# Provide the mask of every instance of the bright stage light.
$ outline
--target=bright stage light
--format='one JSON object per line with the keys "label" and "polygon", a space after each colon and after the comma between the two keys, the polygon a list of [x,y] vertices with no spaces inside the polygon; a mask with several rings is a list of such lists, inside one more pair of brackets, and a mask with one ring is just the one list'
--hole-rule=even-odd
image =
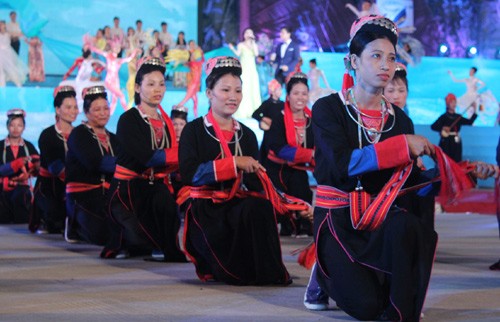
{"label": "bright stage light", "polygon": [[439,56],[440,56],[444,57],[449,56],[449,48],[448,44],[444,43],[441,43],[439,46],[438,52]]}
{"label": "bright stage light", "polygon": [[478,52],[477,47],[473,46],[469,46],[466,51],[466,57],[468,58],[472,58],[476,56]]}

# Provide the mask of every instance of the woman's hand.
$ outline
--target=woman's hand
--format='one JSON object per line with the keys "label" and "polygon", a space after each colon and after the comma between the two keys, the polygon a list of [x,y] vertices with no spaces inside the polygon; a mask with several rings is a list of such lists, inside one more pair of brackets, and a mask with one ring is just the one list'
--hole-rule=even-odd
{"label": "woman's hand", "polygon": [[313,213],[314,215],[313,207],[310,207],[306,210],[300,211],[298,212],[300,216],[306,219],[307,219],[312,222],[313,220]]}
{"label": "woman's hand", "polygon": [[268,117],[262,117],[262,118],[259,125],[261,130],[266,131],[270,129],[272,123],[272,119]]}
{"label": "woman's hand", "polygon": [[478,162],[474,162],[473,164],[475,165],[475,169],[472,173],[473,176],[479,179],[486,179],[490,177],[498,178],[499,174],[499,167],[495,165],[489,164],[480,161]]}
{"label": "woman's hand", "polygon": [[422,136],[418,135],[406,135],[408,145],[411,158],[415,159],[420,156],[426,155],[433,156],[435,155],[435,150],[433,144],[426,138]]}
{"label": "woman's hand", "polygon": [[235,158],[236,167],[240,170],[242,170],[246,173],[254,173],[260,170],[266,171],[266,170],[258,161],[251,157],[247,156],[238,156],[233,158]]}

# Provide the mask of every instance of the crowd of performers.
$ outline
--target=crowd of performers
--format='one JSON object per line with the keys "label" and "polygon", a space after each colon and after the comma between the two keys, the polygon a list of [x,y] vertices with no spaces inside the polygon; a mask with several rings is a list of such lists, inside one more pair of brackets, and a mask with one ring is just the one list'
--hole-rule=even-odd
{"label": "crowd of performers", "polygon": [[[31,143],[22,139],[25,115],[22,109],[8,111],[8,137],[3,140],[1,218],[2,222],[28,222],[31,232],[63,234],[67,242],[85,242],[102,246],[101,257],[105,259],[123,259],[138,255],[154,261],[192,262],[201,281],[213,280],[235,285],[287,285],[293,282],[283,262],[279,235],[305,234],[314,236],[314,245],[306,251],[307,266],[312,266],[311,275],[304,297],[306,308],[314,310],[326,309],[331,298],[342,311],[359,320],[416,321],[420,319],[435,253],[437,235],[434,229],[434,197],[438,192],[448,200],[473,185],[472,178],[498,177],[498,166],[479,162],[458,164],[425,138],[414,134],[413,121],[403,112],[408,88],[405,68],[396,64],[397,28],[393,22],[381,16],[367,16],[356,20],[351,29],[343,89],[317,100],[312,109],[308,108],[310,89],[307,75],[297,72],[287,75],[286,67],[277,72],[282,79],[269,82],[270,97],[253,114],[265,132],[260,150],[253,130],[233,118],[243,100],[242,65],[238,59],[226,56],[209,59],[206,65],[206,94],[210,107],[207,114],[188,122],[186,109],[174,108],[168,116],[161,104],[166,90],[165,79],[166,65],[160,57],[146,56],[138,60],[134,88],[135,107],[121,114],[115,135],[106,129],[111,110],[104,85],[87,87],[81,93],[86,122],[73,128],[78,111],[75,88],[61,85],[54,92],[55,124],[42,131],[38,144],[40,155]],[[436,169],[425,169],[420,159],[424,154],[436,159]],[[317,184],[315,201],[306,171],[313,171]],[[282,88],[280,80],[286,83],[286,102],[280,101]],[[184,232],[182,243],[178,238],[182,220]],[[37,180],[32,193],[29,180],[36,176]],[[452,107],[453,98],[446,97],[447,106]]]}

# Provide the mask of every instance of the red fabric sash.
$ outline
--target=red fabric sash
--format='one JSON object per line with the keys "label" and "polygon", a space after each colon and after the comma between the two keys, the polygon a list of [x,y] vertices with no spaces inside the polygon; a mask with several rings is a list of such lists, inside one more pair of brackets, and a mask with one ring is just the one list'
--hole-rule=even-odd
{"label": "red fabric sash", "polygon": [[379,228],[383,222],[390,208],[410,174],[412,167],[412,163],[397,167],[392,176],[377,196],[373,198],[365,191],[353,191],[348,193],[332,187],[321,185],[317,186],[316,199],[316,205],[323,208],[335,208],[350,207],[350,215],[353,228],[360,230],[364,230],[373,231]]}
{"label": "red fabric sash", "polygon": [[[395,198],[407,192],[421,188],[423,184],[401,190],[405,182],[411,172],[411,162],[410,164],[396,168],[392,176],[376,197],[372,197],[364,191],[355,191],[348,193],[332,187],[319,185],[317,189],[316,198],[316,205],[323,208],[335,208],[350,207],[351,215],[351,220],[354,228],[360,230],[374,230],[380,227],[387,213]],[[464,191],[474,187],[474,183],[466,173],[473,171],[473,166],[467,163],[457,164],[442,151],[439,147],[435,146],[436,156],[436,161],[440,174],[440,178],[435,178],[424,184],[427,185],[440,179],[441,183],[440,196],[449,202],[456,198]]]}
{"label": "red fabric sash", "polygon": [[164,110],[161,105],[158,105],[158,110],[159,108],[162,117],[164,121],[167,126],[170,138],[172,148],[178,148],[178,142],[177,142],[174,128],[173,124],[171,120],[168,116]]}
{"label": "red fabric sash", "polygon": [[263,193],[252,191],[241,190],[240,185],[242,178],[242,172],[240,172],[231,189],[225,190],[217,190],[211,187],[203,186],[198,187],[186,186],[182,187],[178,194],[177,203],[180,205],[190,198],[197,199],[211,199],[215,203],[220,203],[228,201],[235,197],[238,198],[243,198],[251,196],[265,199],[270,201],[277,212],[283,215],[288,215],[295,211],[303,211],[309,209],[311,206],[306,202],[298,198],[290,196],[286,194],[279,194],[276,190],[271,181],[265,172],[260,170],[256,173],[262,184],[264,191]]}
{"label": "red fabric sash", "polygon": [[[288,145],[295,147],[299,147],[299,145],[297,141],[294,122],[293,117],[293,113],[292,111],[288,100],[286,100],[284,107],[284,120],[286,135],[286,137]],[[305,107],[304,112],[309,119],[312,115],[311,110],[307,107]]]}
{"label": "red fabric sash", "polygon": [[208,120],[212,125],[216,136],[220,143],[224,153],[224,157],[226,158],[232,156],[232,153],[229,148],[228,142],[215,118],[214,118],[212,109],[210,109],[206,116]]}
{"label": "red fabric sash", "polygon": [[466,174],[474,170],[474,166],[465,161],[458,164],[452,159],[447,156],[438,146],[435,146],[436,156],[436,162],[440,173],[441,185],[439,196],[448,203],[451,202],[461,195],[462,192],[473,188],[475,185],[471,177]]}

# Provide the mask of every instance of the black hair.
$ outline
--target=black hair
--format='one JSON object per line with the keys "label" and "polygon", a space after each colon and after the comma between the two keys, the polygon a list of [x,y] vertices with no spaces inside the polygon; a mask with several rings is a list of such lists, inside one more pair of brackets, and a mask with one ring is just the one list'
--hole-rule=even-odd
{"label": "black hair", "polygon": [[228,74],[232,75],[241,79],[241,75],[242,71],[241,68],[233,67],[220,67],[218,68],[214,68],[212,72],[208,75],[205,81],[206,85],[206,89],[213,89],[218,80],[223,76]]}
{"label": "black hair", "polygon": [[187,123],[187,112],[182,111],[173,109],[171,112],[170,117],[173,121],[174,118],[179,118],[185,120]]}
{"label": "black hair", "polygon": [[314,58],[309,61],[309,62],[314,64],[317,65],[317,62],[315,58]]}
{"label": "black hair", "polygon": [[89,49],[82,48],[82,55],[84,58],[88,58],[91,54],[91,50]]}
{"label": "black hair", "polygon": [[26,124],[25,119],[23,115],[12,115],[8,117],[7,116],[6,126],[8,127],[11,122],[15,119],[17,118],[21,118],[23,122],[24,127]]}
{"label": "black hair", "polygon": [[357,55],[359,57],[367,45],[373,41],[379,39],[388,39],[393,45],[396,52],[395,41],[388,36],[382,33],[378,33],[371,31],[358,31],[351,41],[349,48],[349,53]]}
{"label": "black hair", "polygon": [[474,74],[475,72],[476,74],[478,69],[476,67],[472,67],[470,68],[474,70]]}
{"label": "black hair", "polygon": [[162,23],[161,21],[161,26],[164,26],[165,25],[166,27],[167,23],[163,21]]}
{"label": "black hair", "polygon": [[88,113],[90,109],[92,102],[99,98],[103,98],[107,100],[107,94],[105,91],[104,93],[90,94],[85,95],[85,97],[83,101],[83,107],[84,113]]}
{"label": "black hair", "polygon": [[136,24],[141,23],[142,23],[142,20],[138,19],[137,21],[136,19]]}
{"label": "black hair", "polygon": [[399,79],[400,80],[405,84],[407,91],[409,91],[407,75],[406,71],[402,69],[398,70],[396,70],[394,75],[391,81],[395,81]]}
{"label": "black hair", "polygon": [[290,27],[288,26],[284,26],[280,28],[280,32],[282,30],[286,30],[287,33],[291,34],[292,32]]}
{"label": "black hair", "polygon": [[292,76],[286,85],[286,90],[289,95],[291,91],[295,85],[301,83],[305,85],[309,89],[308,83],[308,79],[304,77],[293,77],[293,74]]}
{"label": "black hair", "polygon": [[[140,66],[140,67],[137,71],[137,72],[135,80],[135,84],[140,85],[141,85],[142,82],[145,75],[151,73],[155,71],[161,72],[164,76],[166,69],[164,66],[154,65],[145,63]],[[141,102],[140,93],[135,92],[134,95],[134,101],[136,105],[140,104]]]}
{"label": "black hair", "polygon": [[69,90],[71,91],[58,92],[54,98],[54,100],[53,104],[55,108],[60,107],[65,98],[67,98],[71,97],[76,98],[76,92],[73,90]]}
{"label": "black hair", "polygon": [[117,16],[116,16],[112,19],[115,20],[119,20],[121,19]]}

